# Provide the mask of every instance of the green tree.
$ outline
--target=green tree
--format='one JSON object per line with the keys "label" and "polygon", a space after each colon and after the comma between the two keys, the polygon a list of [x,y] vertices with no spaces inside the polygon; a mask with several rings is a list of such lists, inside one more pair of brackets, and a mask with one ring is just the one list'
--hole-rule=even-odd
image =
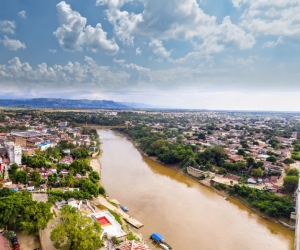
{"label": "green tree", "polygon": [[15,181],[15,175],[19,168],[17,164],[15,163],[11,165],[8,171],[9,175],[9,178],[13,181]]}
{"label": "green tree", "polygon": [[42,156],[33,156],[31,157],[27,157],[27,161],[26,159],[27,165],[28,167],[37,168],[45,168],[49,166],[46,163],[46,159]]}
{"label": "green tree", "polygon": [[203,133],[199,133],[198,138],[198,139],[205,140],[206,140],[206,135]]}
{"label": "green tree", "polygon": [[76,181],[73,175],[68,174],[65,179],[66,181],[66,185],[70,187],[74,187],[75,181]]}
{"label": "green tree", "polygon": [[248,157],[246,158],[247,166],[250,167],[252,167],[250,166],[256,167],[256,163],[253,157]]}
{"label": "green tree", "polygon": [[15,173],[15,177],[14,178],[16,183],[19,183],[26,184],[28,180],[27,172],[23,170],[20,170]]}
{"label": "green tree", "polygon": [[256,166],[261,168],[264,169],[264,162],[260,161],[259,160],[256,164]]}
{"label": "green tree", "polygon": [[33,182],[35,187],[39,187],[41,183],[42,179],[41,174],[37,171],[35,170],[31,172],[31,179]]}
{"label": "green tree", "polygon": [[84,178],[86,179],[83,179],[81,184],[81,188],[83,192],[86,192],[94,196],[95,197],[97,197],[99,194],[99,188],[97,184],[95,184],[88,179]]}
{"label": "green tree", "polygon": [[100,194],[104,196],[106,195],[106,191],[105,191],[104,187],[100,186],[99,189],[99,194]]}
{"label": "green tree", "polygon": [[260,168],[256,168],[258,169],[253,169],[251,172],[252,175],[256,177],[262,177],[264,173],[264,171]]}
{"label": "green tree", "polygon": [[87,149],[82,147],[81,147],[79,148],[78,148],[71,150],[71,154],[73,158],[78,159],[83,159],[89,157],[89,153]]}
{"label": "green tree", "polygon": [[101,228],[100,223],[94,221],[89,217],[69,206],[66,206],[61,209],[61,223],[52,230],[50,236],[51,239],[54,243],[55,248],[67,250],[67,249],[78,250],[85,250],[96,249],[100,248],[103,244],[100,238]]}
{"label": "green tree", "polygon": [[3,228],[7,226],[13,228],[18,229],[21,221],[22,221],[22,215],[24,214],[24,210],[26,207],[31,205],[35,203],[32,199],[32,194],[27,191],[19,192],[10,192],[6,190],[2,191],[2,195],[6,195],[4,197],[0,196],[0,228]]}
{"label": "green tree", "polygon": [[99,172],[93,171],[89,174],[89,178],[93,183],[97,183],[100,179],[100,177],[98,173]]}
{"label": "green tree", "polygon": [[284,178],[284,184],[283,184],[285,191],[286,191],[290,193],[294,192],[298,185],[298,177],[296,176],[288,176]]}
{"label": "green tree", "polygon": [[22,232],[26,234],[38,234],[39,230],[46,228],[48,222],[52,219],[53,215],[51,212],[51,209],[52,203],[38,202],[26,207],[25,208],[24,213],[22,217],[21,228]]}
{"label": "green tree", "polygon": [[287,172],[287,176],[298,176],[299,174],[299,170],[295,168],[290,168],[292,169],[288,169]]}
{"label": "green tree", "polygon": [[277,161],[276,157],[274,156],[268,156],[270,157],[266,158],[266,162],[267,161],[274,163]]}
{"label": "green tree", "polygon": [[57,174],[55,173],[51,173],[53,174],[48,175],[48,182],[53,185],[57,179]]}
{"label": "green tree", "polygon": [[238,149],[237,154],[240,155],[245,156],[245,152],[244,149]]}
{"label": "green tree", "polygon": [[288,165],[295,163],[295,161],[294,160],[290,158],[287,158],[282,162]]}

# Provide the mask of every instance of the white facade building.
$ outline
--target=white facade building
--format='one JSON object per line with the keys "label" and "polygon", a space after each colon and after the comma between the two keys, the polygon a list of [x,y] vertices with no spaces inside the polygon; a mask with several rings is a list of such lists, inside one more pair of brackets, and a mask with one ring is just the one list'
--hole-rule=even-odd
{"label": "white facade building", "polygon": [[110,239],[115,236],[116,237],[121,241],[125,240],[126,238],[126,234],[122,229],[121,225],[117,222],[113,215],[108,211],[101,211],[103,212],[93,213],[89,215],[94,221],[98,221],[101,225],[102,229],[101,238],[105,235]]}
{"label": "white facade building", "polygon": [[11,164],[14,163],[18,164],[19,165],[21,164],[22,152],[22,150],[20,146],[16,145],[12,142],[6,142],[5,144],[5,148],[7,152]]}

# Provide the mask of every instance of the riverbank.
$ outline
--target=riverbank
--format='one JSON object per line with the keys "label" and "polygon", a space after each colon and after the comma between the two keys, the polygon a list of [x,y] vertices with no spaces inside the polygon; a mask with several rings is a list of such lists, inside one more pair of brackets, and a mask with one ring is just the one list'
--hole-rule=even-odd
{"label": "riverbank", "polygon": [[[93,199],[92,201],[93,201],[95,205],[100,204],[105,207],[112,210],[113,211],[118,213],[122,219],[123,223],[128,223],[135,227],[135,228],[139,228],[143,226],[143,224],[133,218],[128,214],[124,212],[119,208],[114,206],[111,202],[113,201],[112,199],[108,199],[108,195],[107,197],[102,197],[104,196],[100,195],[98,197]],[[102,186],[101,179],[101,169],[102,169],[100,161],[101,153],[102,151],[99,149],[100,154],[93,155],[91,159],[90,160],[90,166],[94,169],[92,170],[98,173],[99,173],[100,178],[99,183],[100,186]],[[144,246],[150,249],[150,248],[145,242],[145,241],[140,234],[129,229],[128,225],[126,228],[128,232],[140,239]],[[101,145],[100,139],[98,138],[99,145]]]}
{"label": "riverbank", "polygon": [[133,146],[145,157],[162,165],[166,167],[171,168],[177,171],[191,179],[195,180],[196,181],[201,185],[206,187],[212,190],[217,194],[223,197],[227,200],[230,199],[234,200],[238,202],[244,206],[249,209],[263,219],[267,220],[273,223],[281,225],[290,230],[294,230],[294,225],[290,224],[287,223],[287,221],[283,221],[280,219],[274,218],[269,216],[250,205],[248,202],[238,197],[230,195],[224,191],[220,190],[217,189],[210,184],[210,180],[206,179],[202,180],[200,180],[197,178],[192,176],[185,172],[177,165],[168,165],[164,163],[157,159],[157,157],[150,157],[144,152],[142,150],[135,141],[131,139],[128,135],[123,133],[119,131],[115,131],[119,134],[123,136],[132,142]]}
{"label": "riverbank", "polygon": [[94,169],[92,170],[96,172],[99,173],[100,178],[99,183],[100,186],[101,184],[101,166],[99,158],[99,156],[96,156],[92,157],[90,161],[90,166]]}

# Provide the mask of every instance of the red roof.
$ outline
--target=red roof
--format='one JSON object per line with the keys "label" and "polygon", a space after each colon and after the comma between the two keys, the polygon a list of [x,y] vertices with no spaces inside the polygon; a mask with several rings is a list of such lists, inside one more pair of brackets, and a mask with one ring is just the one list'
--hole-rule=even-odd
{"label": "red roof", "polygon": [[121,246],[116,249],[120,250],[149,250],[149,248],[145,245],[139,242],[133,240],[131,241],[127,241],[121,245]]}

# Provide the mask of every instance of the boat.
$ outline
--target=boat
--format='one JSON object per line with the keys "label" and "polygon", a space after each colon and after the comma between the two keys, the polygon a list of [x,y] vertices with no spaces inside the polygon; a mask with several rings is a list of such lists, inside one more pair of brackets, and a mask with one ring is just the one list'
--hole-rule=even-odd
{"label": "boat", "polygon": [[162,236],[158,233],[153,233],[152,235],[151,233],[150,239],[151,239],[161,247],[162,249],[167,250],[171,250],[172,248],[169,244],[165,242]]}
{"label": "boat", "polygon": [[120,208],[125,212],[129,211],[129,209],[125,206],[121,205]]}

